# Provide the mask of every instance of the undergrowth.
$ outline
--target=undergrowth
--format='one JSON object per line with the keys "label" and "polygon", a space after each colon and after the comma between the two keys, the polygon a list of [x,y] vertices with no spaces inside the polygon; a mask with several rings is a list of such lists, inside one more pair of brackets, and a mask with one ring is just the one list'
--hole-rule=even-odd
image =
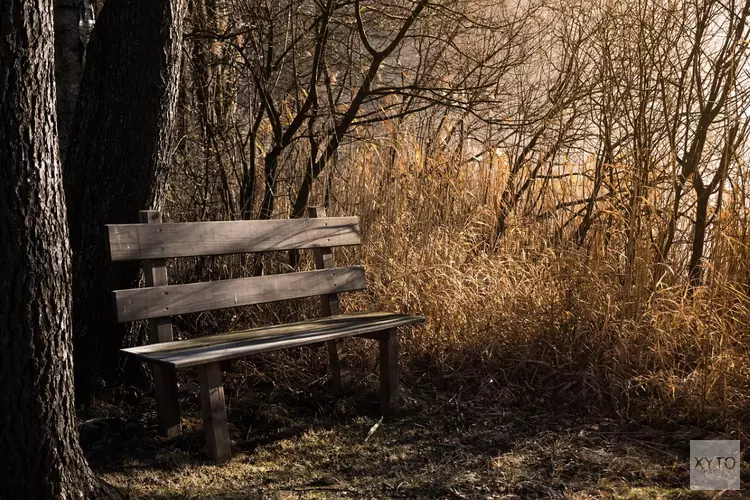
{"label": "undergrowth", "polygon": [[[602,410],[624,416],[670,421],[702,421],[740,434],[750,422],[750,364],[749,301],[745,285],[738,282],[744,251],[731,236],[740,217],[720,220],[726,237],[713,246],[711,262],[717,263],[704,286],[692,289],[686,284],[684,255],[660,266],[650,258],[648,238],[639,239],[634,266],[625,265],[624,235],[627,221],[615,217],[593,227],[584,245],[574,245],[570,232],[554,215],[539,218],[517,209],[500,239],[494,231],[507,170],[495,157],[489,164],[461,164],[441,152],[428,157],[405,139],[390,145],[397,153],[385,154],[375,145],[362,146],[350,155],[350,160],[316,186],[311,204],[328,204],[328,216],[359,215],[363,246],[336,249],[337,264],[364,263],[367,271],[368,290],[343,297],[344,310],[377,309],[423,315],[427,322],[405,334],[402,345],[405,384],[425,376],[471,381],[476,384],[508,384],[556,390],[596,403]],[[206,313],[177,320],[183,335],[195,335],[316,316],[316,300],[310,299],[275,305]],[[184,260],[174,265],[171,276],[178,281],[246,276],[257,262],[251,256]],[[263,256],[264,273],[291,271],[286,255]],[[371,362],[369,350],[352,342],[347,363],[363,365]],[[319,356],[291,357],[295,370],[305,370],[305,363],[320,363]],[[172,198],[171,219],[189,218],[180,212],[180,199]],[[309,256],[301,262],[301,268],[311,267]],[[278,212],[286,210],[282,199]]]}

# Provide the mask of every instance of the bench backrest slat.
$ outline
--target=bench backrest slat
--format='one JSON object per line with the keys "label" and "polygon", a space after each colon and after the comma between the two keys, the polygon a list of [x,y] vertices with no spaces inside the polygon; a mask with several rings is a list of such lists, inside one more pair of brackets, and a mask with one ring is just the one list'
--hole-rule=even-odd
{"label": "bench backrest slat", "polygon": [[113,292],[118,322],[124,322],[241,306],[357,290],[365,288],[365,275],[363,266],[354,266],[256,277],[123,290]]}
{"label": "bench backrest slat", "polygon": [[361,243],[358,217],[333,217],[331,218],[247,221],[146,224],[125,224],[107,225],[110,254],[112,261],[138,260],[277,251],[357,245]]}

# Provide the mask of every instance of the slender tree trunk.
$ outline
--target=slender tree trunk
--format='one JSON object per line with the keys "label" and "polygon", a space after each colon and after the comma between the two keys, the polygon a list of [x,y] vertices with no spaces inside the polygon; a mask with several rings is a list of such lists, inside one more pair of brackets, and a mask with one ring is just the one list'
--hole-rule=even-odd
{"label": "slender tree trunk", "polygon": [[257,218],[261,220],[266,220],[271,218],[273,214],[275,199],[276,180],[278,173],[278,160],[282,150],[281,146],[276,146],[265,156],[265,166],[264,175],[265,181],[264,192],[264,196],[262,200],[260,210]]}
{"label": "slender tree trunk", "polygon": [[600,128],[602,135],[602,141],[601,150],[596,158],[594,184],[589,202],[587,203],[585,212],[581,222],[576,231],[576,243],[580,248],[584,245],[587,236],[594,222],[594,211],[604,179],[604,171],[612,166],[614,153],[612,143],[611,126],[607,114],[603,112],[603,119]]}
{"label": "slender tree trunk", "polygon": [[703,280],[703,271],[702,262],[706,235],[708,216],[708,207],[710,196],[710,190],[705,190],[698,195],[696,210],[696,219],[694,225],[694,234],[688,270],[689,280],[691,287],[701,286]]}
{"label": "slender tree trunk", "polygon": [[52,1],[6,0],[0,3],[0,192],[0,330],[0,445],[3,455],[3,465],[0,469],[0,494],[4,498],[92,498],[117,494],[98,482],[85,461],[78,440],[75,415],[70,312],[70,258],[55,115],[53,24]]}
{"label": "slender tree trunk", "polygon": [[172,134],[178,93],[185,0],[120,0],[105,2],[87,49],[87,58],[71,142],[64,169],[73,262],[73,320],[75,335],[76,379],[79,398],[85,398],[90,394],[88,385],[98,373],[106,380],[115,379],[120,366],[118,352],[123,343],[133,344],[139,340],[129,329],[115,326],[109,297],[111,290],[130,286],[139,279],[138,264],[110,266],[105,243],[104,225],[110,223],[134,223],[139,210],[161,208],[174,143]]}
{"label": "slender tree trunk", "polygon": [[658,250],[655,262],[655,281],[658,282],[669,272],[669,268],[667,264],[670,252],[673,245],[680,213],[681,202],[683,194],[683,183],[681,179],[677,179],[674,183],[674,198],[671,205],[671,213],[669,214],[666,226],[664,230],[660,235],[658,242]]}
{"label": "slender tree trunk", "polygon": [[257,113],[250,132],[248,140],[248,146],[249,152],[247,158],[243,157],[243,173],[240,200],[241,219],[248,220],[252,218],[255,201],[256,179],[256,164],[257,154],[256,137],[261,124],[264,113],[261,109]]}
{"label": "slender tree trunk", "polygon": [[546,130],[546,125],[538,129],[523,148],[512,164],[508,176],[500,201],[496,218],[493,247],[498,248],[500,242],[505,234],[507,227],[507,219],[510,215],[514,207],[513,202],[517,191],[515,185],[516,177],[523,167],[536,146],[542,135]]}

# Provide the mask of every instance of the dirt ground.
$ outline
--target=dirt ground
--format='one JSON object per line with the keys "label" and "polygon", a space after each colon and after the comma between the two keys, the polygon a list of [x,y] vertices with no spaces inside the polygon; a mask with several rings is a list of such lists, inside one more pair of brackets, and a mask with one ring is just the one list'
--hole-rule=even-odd
{"label": "dirt ground", "polygon": [[[498,386],[492,382],[473,385],[442,380],[439,385],[423,380],[402,388],[403,412],[394,422],[378,421],[377,378],[362,375],[343,398],[334,398],[326,388],[324,377],[292,386],[253,381],[244,374],[229,373],[226,384],[233,459],[225,466],[214,466],[205,459],[198,392],[188,373],[180,387],[184,434],[169,441],[157,436],[153,399],[127,387],[104,391],[98,400],[81,413],[81,434],[86,454],[98,474],[133,498],[280,498],[489,498],[626,498],[630,499],[743,498],[741,491],[716,494],[689,491],[688,456],[690,439],[733,438],[687,423],[671,422],[655,428],[640,422],[607,415],[593,409],[595,405],[569,394]],[[743,465],[743,484],[750,484],[747,459]]]}

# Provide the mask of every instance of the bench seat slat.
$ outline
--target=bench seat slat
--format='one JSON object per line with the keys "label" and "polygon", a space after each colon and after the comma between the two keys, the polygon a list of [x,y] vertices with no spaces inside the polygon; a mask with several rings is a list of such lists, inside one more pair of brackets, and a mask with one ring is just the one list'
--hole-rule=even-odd
{"label": "bench seat slat", "polygon": [[123,349],[122,352],[152,363],[163,363],[178,368],[182,368],[242,357],[249,355],[316,343],[351,336],[371,333],[423,322],[423,317],[381,312],[368,312],[331,316],[302,322],[259,328],[180,341]]}
{"label": "bench seat slat", "polygon": [[362,265],[343,268],[339,268],[244,278],[123,290],[113,292],[118,322],[125,322],[242,306],[307,297],[325,294],[357,290],[365,288],[365,274]]}
{"label": "bench seat slat", "polygon": [[358,217],[330,217],[332,218],[202,222],[150,224],[107,224],[109,249],[112,261],[137,260],[263,252],[357,245],[361,243]]}

